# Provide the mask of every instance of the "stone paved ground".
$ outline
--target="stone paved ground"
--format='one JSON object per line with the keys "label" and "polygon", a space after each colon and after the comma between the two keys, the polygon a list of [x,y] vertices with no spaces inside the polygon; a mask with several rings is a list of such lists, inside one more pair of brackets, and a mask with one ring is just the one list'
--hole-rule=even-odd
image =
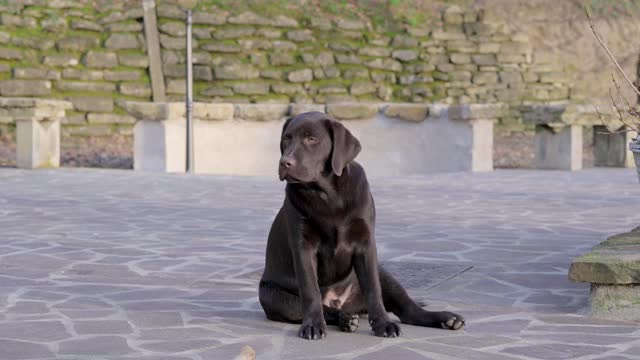
{"label": "stone paved ground", "polygon": [[282,184],[274,178],[239,178],[212,176],[154,175],[118,170],[77,170],[29,171],[0,168],[0,359],[144,359],[149,360],[232,359],[244,344],[254,347],[260,359],[336,358],[341,359],[640,359],[640,328],[637,323],[596,320],[582,316],[588,296],[588,286],[567,281],[567,269],[571,259],[612,234],[640,225],[637,180],[632,170],[598,169],[572,173],[511,170],[480,174],[454,174],[398,179],[370,179],[378,208],[378,237],[380,257],[387,261],[473,268],[435,286],[411,289],[412,294],[431,308],[459,311],[469,320],[466,330],[457,332],[403,325],[404,337],[384,340],[371,336],[365,325],[354,334],[343,334],[332,329],[324,341],[311,342],[294,337],[298,326],[266,321],[258,304],[254,274],[262,266],[266,232],[283,198]]}

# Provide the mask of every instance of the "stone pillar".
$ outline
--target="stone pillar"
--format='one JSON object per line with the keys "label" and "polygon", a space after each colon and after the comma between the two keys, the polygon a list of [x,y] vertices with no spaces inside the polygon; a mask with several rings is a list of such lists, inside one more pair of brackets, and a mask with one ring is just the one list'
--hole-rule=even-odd
{"label": "stone pillar", "polygon": [[632,132],[610,133],[605,126],[594,126],[594,146],[595,166],[612,167],[621,167],[634,168],[634,162],[633,155],[628,148],[628,144],[635,138],[636,134]]}
{"label": "stone pillar", "polygon": [[555,126],[541,125],[537,125],[535,133],[535,160],[536,168],[543,169],[574,170],[578,170],[582,169],[583,152],[582,126],[578,125],[559,125]]}
{"label": "stone pillar", "polygon": [[8,118],[13,119],[16,123],[17,156],[16,163],[19,168],[55,168],[60,166],[60,124],[65,115],[66,109],[72,108],[71,103],[64,101],[36,99],[32,98],[0,98],[0,109]]}
{"label": "stone pillar", "polygon": [[493,162],[493,152],[494,148],[493,127],[496,120],[503,115],[506,108],[503,104],[470,104],[468,105],[453,105],[449,110],[449,119],[454,121],[467,120],[471,128],[471,139],[472,143],[471,150],[471,167],[469,170],[474,172],[491,171],[494,169]]}
{"label": "stone pillar", "polygon": [[[139,171],[158,172],[186,172],[186,130],[185,103],[161,103],[127,102],[126,108],[130,115],[136,118],[136,123],[134,127],[134,169]],[[196,135],[201,128],[199,121],[224,120],[229,120],[233,118],[234,108],[232,104],[218,104],[194,103],[193,111],[194,125]],[[193,146],[197,146],[198,137],[196,136]],[[202,157],[208,155],[201,153]],[[196,163],[198,154],[195,155]]]}

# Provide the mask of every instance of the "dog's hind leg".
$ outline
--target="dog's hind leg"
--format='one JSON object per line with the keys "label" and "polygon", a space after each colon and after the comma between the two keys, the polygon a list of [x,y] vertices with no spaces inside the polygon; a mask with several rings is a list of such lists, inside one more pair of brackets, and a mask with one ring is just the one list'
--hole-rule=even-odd
{"label": "dog's hind leg", "polygon": [[379,272],[384,305],[385,309],[395,314],[403,323],[420,326],[450,329],[457,330],[464,327],[465,321],[463,317],[454,313],[444,311],[440,312],[431,312],[423,309],[410,298],[404,288],[385,270],[380,267]]}
{"label": "dog's hind leg", "polygon": [[[273,283],[269,282],[261,282],[259,288],[259,300],[267,318],[274,321],[293,323],[301,323],[303,319],[302,303],[300,297]],[[359,318],[356,314],[351,314],[339,309],[323,305],[323,314],[327,325],[337,326],[341,331],[348,332],[352,332],[356,330],[358,326]]]}
{"label": "dog's hind leg", "polygon": [[259,287],[259,300],[268,320],[292,323],[301,323],[303,318],[302,306],[300,297],[296,294],[292,293],[272,282],[262,282],[261,280]]}

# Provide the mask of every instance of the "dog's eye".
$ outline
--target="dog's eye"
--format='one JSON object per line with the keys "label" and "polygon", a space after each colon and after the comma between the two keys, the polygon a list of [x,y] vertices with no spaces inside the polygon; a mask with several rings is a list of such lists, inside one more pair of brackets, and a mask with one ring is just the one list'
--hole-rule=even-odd
{"label": "dog's eye", "polygon": [[281,142],[283,143],[287,143],[289,141],[289,137],[285,136],[286,137],[282,137]]}
{"label": "dog's eye", "polygon": [[313,144],[318,142],[318,139],[312,136],[306,136],[304,140],[305,140],[306,143]]}

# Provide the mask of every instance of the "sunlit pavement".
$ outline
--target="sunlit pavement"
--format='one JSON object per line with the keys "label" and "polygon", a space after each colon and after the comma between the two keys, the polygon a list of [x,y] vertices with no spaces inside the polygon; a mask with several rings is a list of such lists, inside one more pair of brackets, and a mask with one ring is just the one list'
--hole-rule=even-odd
{"label": "sunlit pavement", "polygon": [[637,323],[596,320],[585,316],[589,285],[570,283],[566,274],[570,260],[611,235],[640,226],[640,188],[634,170],[596,169],[572,172],[510,170],[471,174],[461,173],[420,177],[370,179],[377,208],[377,237],[379,258],[409,275],[402,279],[414,297],[428,304],[428,309],[446,309],[462,313],[468,321],[465,331],[451,331],[402,325],[403,338],[383,339],[372,336],[365,320],[355,334],[343,334],[332,328],[322,342],[296,339],[297,326],[266,321],[257,300],[257,279],[263,263],[267,231],[283,199],[283,184],[273,178],[169,175],[110,170],[0,170],[0,359],[233,359],[244,345],[250,345],[261,359],[331,358],[348,359],[640,359],[640,328]]}

